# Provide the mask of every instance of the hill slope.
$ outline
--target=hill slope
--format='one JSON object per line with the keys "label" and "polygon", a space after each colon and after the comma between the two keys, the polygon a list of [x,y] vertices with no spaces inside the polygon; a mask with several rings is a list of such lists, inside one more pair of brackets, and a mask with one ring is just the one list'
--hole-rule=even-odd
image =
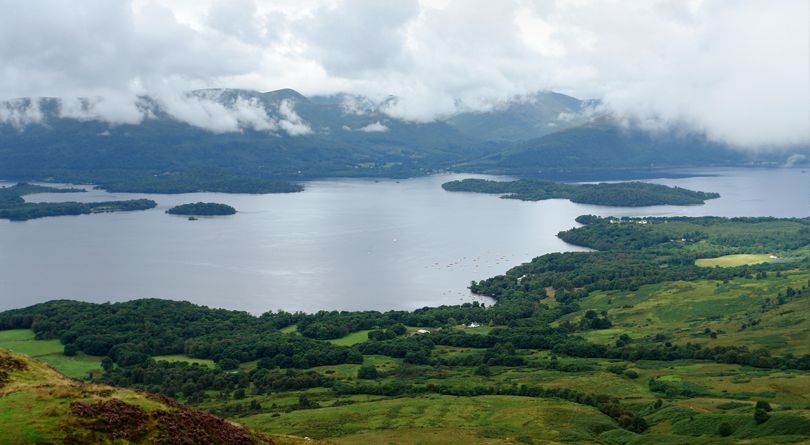
{"label": "hill slope", "polygon": [[674,131],[654,133],[638,129],[624,128],[612,121],[604,119],[518,143],[503,150],[457,166],[461,170],[494,172],[528,176],[549,175],[573,172],[635,170],[658,168],[764,164],[781,165],[789,158],[789,153],[749,153],[710,141],[699,135],[678,133]]}
{"label": "hill slope", "polygon": [[513,100],[486,112],[464,112],[449,117],[445,121],[465,135],[486,141],[515,142],[533,139],[568,128],[582,124],[587,120],[587,116],[581,112],[588,103],[567,95],[551,92],[540,92],[519,100]]}
{"label": "hill slope", "polygon": [[43,363],[23,355],[0,349],[0,433],[3,443],[12,444],[45,443],[108,443],[124,441],[129,443],[170,444],[184,443],[191,444],[274,444],[272,439],[203,412],[178,403],[165,397],[102,385],[82,384],[69,379]]}

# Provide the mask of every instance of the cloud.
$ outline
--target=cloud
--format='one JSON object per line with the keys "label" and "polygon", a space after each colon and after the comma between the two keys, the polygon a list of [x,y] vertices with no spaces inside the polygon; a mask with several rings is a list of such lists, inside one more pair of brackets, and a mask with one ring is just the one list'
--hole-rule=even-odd
{"label": "cloud", "polygon": [[377,121],[357,129],[359,131],[369,133],[386,132],[390,129],[385,125],[380,122],[381,121]]}
{"label": "cloud", "polygon": [[313,133],[311,127],[295,112],[293,102],[287,99],[280,101],[279,108],[279,112],[283,118],[278,121],[278,126],[291,136],[299,136]]}
{"label": "cloud", "polygon": [[[601,110],[627,122],[642,122],[651,127],[678,126],[742,148],[763,149],[810,143],[810,62],[809,58],[810,4],[801,0],[627,0],[538,2],[523,0],[406,0],[388,3],[374,0],[103,0],[41,0],[24,2],[0,0],[0,99],[46,96],[93,98],[92,113],[74,101],[63,111],[77,118],[101,117],[111,122],[133,122],[139,118],[138,97],[146,95],[169,105],[180,118],[219,131],[259,128],[305,135],[313,130],[291,109],[266,111],[266,117],[249,102],[228,108],[183,96],[192,89],[230,87],[263,90],[291,87],[307,95],[343,92],[368,98],[345,104],[346,113],[383,112],[393,117],[423,122],[460,111],[487,110],[511,98],[546,89],[599,100]],[[5,108],[0,118],[21,125],[37,117]]]}
{"label": "cloud", "polygon": [[214,98],[190,94],[171,96],[166,94],[160,96],[157,100],[162,110],[177,120],[218,133],[239,131],[243,128],[253,128],[257,130],[271,130],[276,128],[275,124],[257,102],[239,98],[232,104],[226,105]]}
{"label": "cloud", "polygon": [[43,114],[40,105],[39,100],[18,99],[0,103],[0,123],[7,123],[19,130],[23,129],[28,125],[41,122],[43,118]]}
{"label": "cloud", "polygon": [[137,97],[127,94],[118,94],[114,91],[106,95],[90,98],[64,97],[60,99],[59,108],[59,117],[86,121],[95,120],[103,121],[113,124],[140,124],[146,117],[153,117]]}
{"label": "cloud", "polygon": [[419,14],[419,6],[417,0],[399,0],[395,2],[383,2],[376,0],[346,0],[335,5],[320,8],[308,19],[298,24],[299,36],[306,45],[305,53],[317,60],[328,72],[338,76],[355,76],[393,66],[405,53],[406,25]]}

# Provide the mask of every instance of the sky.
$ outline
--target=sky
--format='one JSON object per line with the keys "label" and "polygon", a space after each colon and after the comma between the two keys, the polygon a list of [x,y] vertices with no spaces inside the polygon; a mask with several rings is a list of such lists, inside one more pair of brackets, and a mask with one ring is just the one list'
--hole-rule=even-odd
{"label": "sky", "polygon": [[[605,112],[649,128],[682,127],[706,134],[709,138],[743,148],[772,149],[810,142],[810,8],[808,0],[295,0],[0,0],[0,100],[28,97],[94,98],[92,116],[123,123],[142,117],[134,106],[137,95],[149,95],[193,118],[201,112],[232,112],[208,103],[187,104],[182,93],[197,88],[241,88],[266,91],[290,87],[306,95],[348,92],[381,101],[393,95],[397,97],[385,111],[393,117],[425,122],[463,110],[485,110],[544,89],[587,99],[599,99]],[[275,121],[259,118],[264,126],[302,125],[292,109],[290,117]],[[243,104],[242,114],[256,113],[253,104]]]}

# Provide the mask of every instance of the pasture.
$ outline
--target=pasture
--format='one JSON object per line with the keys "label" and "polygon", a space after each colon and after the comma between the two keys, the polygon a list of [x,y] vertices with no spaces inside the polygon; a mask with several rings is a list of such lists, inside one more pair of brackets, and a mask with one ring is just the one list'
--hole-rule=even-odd
{"label": "pasture", "polygon": [[727,255],[714,258],[703,258],[695,261],[695,265],[702,267],[733,267],[771,262],[777,259],[768,254],[734,254],[732,255]]}

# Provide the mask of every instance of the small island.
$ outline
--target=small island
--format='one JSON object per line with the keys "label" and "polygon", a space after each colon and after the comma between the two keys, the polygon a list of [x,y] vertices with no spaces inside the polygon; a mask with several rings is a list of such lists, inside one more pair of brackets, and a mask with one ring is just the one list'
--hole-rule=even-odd
{"label": "small island", "polygon": [[453,181],[442,184],[442,188],[448,191],[459,192],[472,192],[494,194],[500,194],[502,198],[529,201],[536,201],[550,199],[567,199],[576,203],[623,207],[635,207],[659,205],[695,205],[704,204],[706,200],[720,198],[718,193],[695,191],[683,188],[635,181],[635,182],[586,184],[563,183],[532,179],[522,179],[514,181],[495,181],[480,179],[466,179],[459,181]]}
{"label": "small island", "polygon": [[60,188],[23,183],[19,183],[12,186],[0,188],[0,219],[7,219],[13,221],[22,221],[44,217],[125,211],[145,210],[153,208],[158,204],[154,201],[147,199],[140,199],[121,201],[87,202],[46,202],[38,203],[26,202],[22,196],[37,193],[66,193],[85,192],[85,189],[69,188]]}
{"label": "small island", "polygon": [[184,204],[173,207],[166,211],[167,214],[175,215],[194,216],[211,216],[232,215],[236,213],[236,209],[229,205],[218,203],[212,203],[199,202],[195,203]]}

